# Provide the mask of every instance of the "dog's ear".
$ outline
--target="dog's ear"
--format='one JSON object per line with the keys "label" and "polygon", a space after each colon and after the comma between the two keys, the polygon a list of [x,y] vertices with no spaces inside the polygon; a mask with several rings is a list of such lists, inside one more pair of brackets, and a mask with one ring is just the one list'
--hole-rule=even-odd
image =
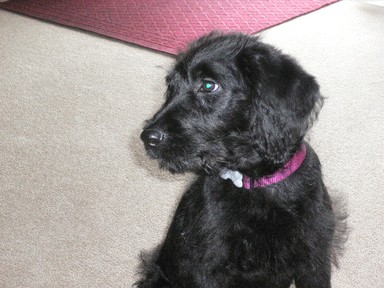
{"label": "dog's ear", "polygon": [[250,132],[253,146],[267,163],[276,166],[284,165],[292,156],[299,147],[308,129],[316,118],[322,106],[323,99],[319,91],[319,87],[314,77],[305,72],[293,59],[270,46],[255,39],[247,44],[238,55],[238,63],[245,85],[245,89],[251,102],[251,110],[249,114]]}

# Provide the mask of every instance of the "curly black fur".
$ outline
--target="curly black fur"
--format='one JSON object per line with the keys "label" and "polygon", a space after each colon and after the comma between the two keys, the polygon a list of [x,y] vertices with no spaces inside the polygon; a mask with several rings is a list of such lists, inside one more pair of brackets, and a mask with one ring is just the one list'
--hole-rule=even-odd
{"label": "curly black fur", "polygon": [[289,287],[293,280],[298,288],[331,288],[331,262],[333,254],[337,217],[332,208],[332,203],[322,180],[321,166],[316,154],[307,142],[307,156],[300,169],[283,181],[266,187],[247,190],[235,187],[231,181],[220,178],[219,173],[225,169],[235,170],[255,178],[270,174],[283,166],[293,155],[303,142],[304,137],[321,108],[323,100],[314,77],[305,72],[293,59],[255,37],[238,34],[223,35],[219,33],[213,33],[192,43],[187,52],[180,54],[173,69],[166,78],[168,88],[164,105],[147,124],[141,135],[149,155],[158,160],[161,166],[173,172],[192,171],[200,175],[182,197],[165,240],[152,254],[143,257],[142,278],[135,285],[140,288],[159,287],[262,287]]}

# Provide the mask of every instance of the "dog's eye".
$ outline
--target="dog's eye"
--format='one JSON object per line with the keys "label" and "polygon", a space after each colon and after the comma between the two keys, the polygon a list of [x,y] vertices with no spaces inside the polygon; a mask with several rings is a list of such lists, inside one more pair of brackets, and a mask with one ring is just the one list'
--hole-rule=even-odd
{"label": "dog's eye", "polygon": [[215,91],[219,88],[219,85],[216,83],[212,81],[203,81],[203,83],[201,87],[200,86],[200,91],[206,93],[211,93]]}

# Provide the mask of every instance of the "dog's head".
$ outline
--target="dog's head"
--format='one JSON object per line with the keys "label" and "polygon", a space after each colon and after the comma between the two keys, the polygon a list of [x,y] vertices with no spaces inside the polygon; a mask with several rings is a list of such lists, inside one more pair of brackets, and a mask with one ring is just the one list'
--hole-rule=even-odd
{"label": "dog's head", "polygon": [[213,32],[191,44],[187,52],[180,54],[173,69],[166,78],[167,89],[165,102],[161,108],[146,125],[141,135],[149,155],[159,160],[161,165],[173,172],[182,172],[187,171],[217,173],[225,169],[244,171],[253,175],[267,173],[284,165],[300,146],[306,133],[321,107],[322,101],[317,83],[313,77],[305,72],[293,59],[270,46],[261,42],[258,38],[239,34],[224,35]]}

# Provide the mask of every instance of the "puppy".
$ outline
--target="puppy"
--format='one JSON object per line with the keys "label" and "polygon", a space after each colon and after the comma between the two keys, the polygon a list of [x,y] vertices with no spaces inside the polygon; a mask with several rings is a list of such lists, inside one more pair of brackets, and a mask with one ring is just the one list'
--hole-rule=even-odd
{"label": "puppy", "polygon": [[167,88],[165,103],[146,125],[142,133],[141,138],[150,157],[157,159],[161,166],[174,173],[191,171],[197,174],[198,178],[185,193],[180,202],[164,242],[150,255],[142,256],[142,278],[134,285],[140,288],[159,287],[211,287],[288,288],[294,282],[297,288],[331,288],[331,266],[337,221],[330,198],[322,179],[321,166],[316,154],[304,138],[324,102],[314,78],[303,70],[295,60],[254,37],[238,34],[227,34],[213,33],[199,39],[190,45],[189,50],[179,55],[173,69],[166,78]]}

